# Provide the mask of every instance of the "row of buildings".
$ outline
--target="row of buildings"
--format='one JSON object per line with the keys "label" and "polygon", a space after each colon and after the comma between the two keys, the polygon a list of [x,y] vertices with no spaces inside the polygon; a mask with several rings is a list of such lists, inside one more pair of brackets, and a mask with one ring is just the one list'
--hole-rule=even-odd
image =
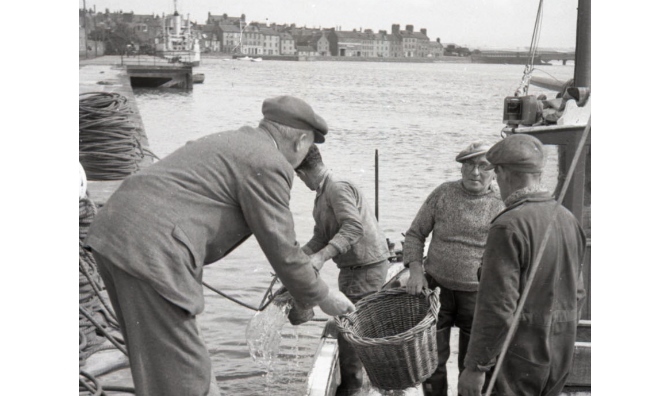
{"label": "row of buildings", "polygon": [[202,52],[214,52],[230,54],[241,54],[253,56],[283,56],[352,57],[415,58],[441,57],[445,55],[445,49],[439,38],[433,41],[429,39],[426,29],[415,30],[413,25],[406,25],[404,30],[399,24],[392,24],[391,31],[381,30],[375,32],[371,29],[344,31],[334,28],[314,28],[298,27],[294,24],[289,25],[267,24],[256,22],[246,23],[246,16],[231,17],[226,14],[216,15],[209,14],[204,24],[196,23],[181,17],[176,12],[173,18],[165,15],[140,15],[132,13],[112,12],[96,13],[92,11],[80,10],[81,38],[84,34],[89,39],[103,42],[107,49],[118,53],[127,48],[147,52],[152,51],[166,41],[175,20],[187,33],[185,42],[180,42],[181,46]]}

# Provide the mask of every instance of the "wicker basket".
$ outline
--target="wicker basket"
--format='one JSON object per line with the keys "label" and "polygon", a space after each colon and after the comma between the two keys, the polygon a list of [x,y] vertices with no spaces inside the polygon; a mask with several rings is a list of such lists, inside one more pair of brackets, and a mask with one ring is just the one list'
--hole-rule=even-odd
{"label": "wicker basket", "polygon": [[436,326],[439,307],[438,294],[433,290],[424,290],[422,295],[414,296],[407,293],[404,288],[384,290],[363,299],[356,304],[357,310],[350,314],[337,318],[337,325],[342,336],[353,346],[365,369],[373,386],[383,390],[400,390],[418,385],[433,374],[437,366],[437,351]]}

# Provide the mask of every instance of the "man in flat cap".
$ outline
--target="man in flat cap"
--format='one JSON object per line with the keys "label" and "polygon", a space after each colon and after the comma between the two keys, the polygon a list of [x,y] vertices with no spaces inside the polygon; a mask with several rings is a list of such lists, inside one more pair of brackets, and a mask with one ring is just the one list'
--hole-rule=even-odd
{"label": "man in flat cap", "polygon": [[[310,256],[314,267],[320,270],[326,261],[332,259],[340,269],[338,279],[339,289],[354,303],[380,290],[385,282],[389,265],[389,251],[386,238],[372,210],[359,187],[350,181],[339,177],[330,172],[324,164],[317,145],[312,145],[306,157],[296,170],[297,174],[309,189],[316,192],[313,214],[315,224],[312,238],[301,249]],[[362,364],[356,354],[355,349],[339,335],[338,339],[341,383],[337,391],[337,396],[357,394],[363,383]]]}
{"label": "man in flat cap", "polygon": [[[447,371],[446,366],[450,353],[450,341],[451,327],[456,326],[460,328],[458,365],[461,372],[464,368],[464,359],[467,349],[478,287],[477,269],[480,265],[490,222],[504,207],[497,188],[493,183],[494,172],[485,168],[489,165],[485,155],[490,146],[480,142],[476,142],[469,145],[456,156],[455,160],[461,164],[461,179],[440,184],[426,199],[405,235],[404,250],[404,264],[410,268],[410,276],[406,288],[410,294],[418,294],[423,287],[440,287],[440,307],[437,326],[438,366],[433,375],[424,382],[424,394],[444,396],[448,395]],[[426,238],[432,234],[425,263],[423,257]]]}
{"label": "man in flat cap", "polygon": [[314,142],[323,142],[328,129],[324,120],[303,100],[288,95],[265,100],[262,107],[264,117],[257,128],[245,126],[237,130],[212,134],[187,144],[151,166],[125,179],[91,223],[86,243],[91,248],[118,319],[128,352],[136,393],[141,396],[218,395],[218,388],[211,375],[210,357],[197,327],[196,317],[204,307],[202,279],[203,266],[219,261],[253,234],[279,278],[297,302],[306,307],[318,306],[330,316],[354,311],[354,305],[340,292],[327,286],[297,242],[289,202],[295,167],[299,165]]}
{"label": "man in flat cap", "polygon": [[[480,396],[484,383],[485,373],[493,369],[511,324],[530,271],[533,267],[539,266],[526,298],[517,330],[501,365],[493,391],[498,395],[556,396],[560,394],[572,363],[577,324],[584,294],[581,272],[587,238],[575,217],[565,208],[557,204],[551,195],[540,183],[544,163],[542,143],[531,135],[517,134],[508,137],[494,145],[487,153],[490,169],[494,169],[506,209],[492,221],[483,257],[479,289],[470,342],[465,362],[465,369],[459,379],[459,393],[463,396]],[[546,243],[544,253],[539,263],[535,259],[542,243]],[[551,231],[546,233],[551,221]]]}

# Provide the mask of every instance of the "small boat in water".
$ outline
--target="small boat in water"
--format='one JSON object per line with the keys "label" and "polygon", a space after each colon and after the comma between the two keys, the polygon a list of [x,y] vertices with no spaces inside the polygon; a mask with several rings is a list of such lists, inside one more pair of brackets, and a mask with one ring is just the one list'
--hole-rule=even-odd
{"label": "small boat in water", "polygon": [[195,84],[203,83],[204,82],[205,76],[203,73],[194,73],[192,77],[194,85]]}
{"label": "small boat in water", "polygon": [[262,60],[263,59],[259,57],[257,58],[252,58],[251,61],[254,62],[261,62]]}

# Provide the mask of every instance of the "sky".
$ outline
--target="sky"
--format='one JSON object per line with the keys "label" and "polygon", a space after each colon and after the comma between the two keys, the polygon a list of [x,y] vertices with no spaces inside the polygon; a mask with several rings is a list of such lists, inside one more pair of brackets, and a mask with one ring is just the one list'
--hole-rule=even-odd
{"label": "sky", "polygon": [[[208,11],[214,15],[240,16],[245,13],[247,22],[253,21],[326,28],[336,27],[341,30],[366,29],[391,31],[391,24],[399,24],[403,30],[406,25],[413,25],[416,32],[425,27],[428,37],[433,41],[439,37],[442,43],[453,43],[473,49],[477,48],[522,49],[530,46],[538,8],[539,0],[402,0],[392,1],[370,0],[336,0],[326,1],[298,0],[243,0],[228,2],[213,0],[177,0],[177,11],[195,22],[206,23]],[[541,34],[539,43],[542,48],[573,49],[575,45],[577,0],[544,0]],[[105,9],[113,11],[133,12],[137,14],[171,14],[174,10],[174,0],[86,0],[86,7],[103,13]],[[79,0],[80,8],[84,7],[83,0]]]}

